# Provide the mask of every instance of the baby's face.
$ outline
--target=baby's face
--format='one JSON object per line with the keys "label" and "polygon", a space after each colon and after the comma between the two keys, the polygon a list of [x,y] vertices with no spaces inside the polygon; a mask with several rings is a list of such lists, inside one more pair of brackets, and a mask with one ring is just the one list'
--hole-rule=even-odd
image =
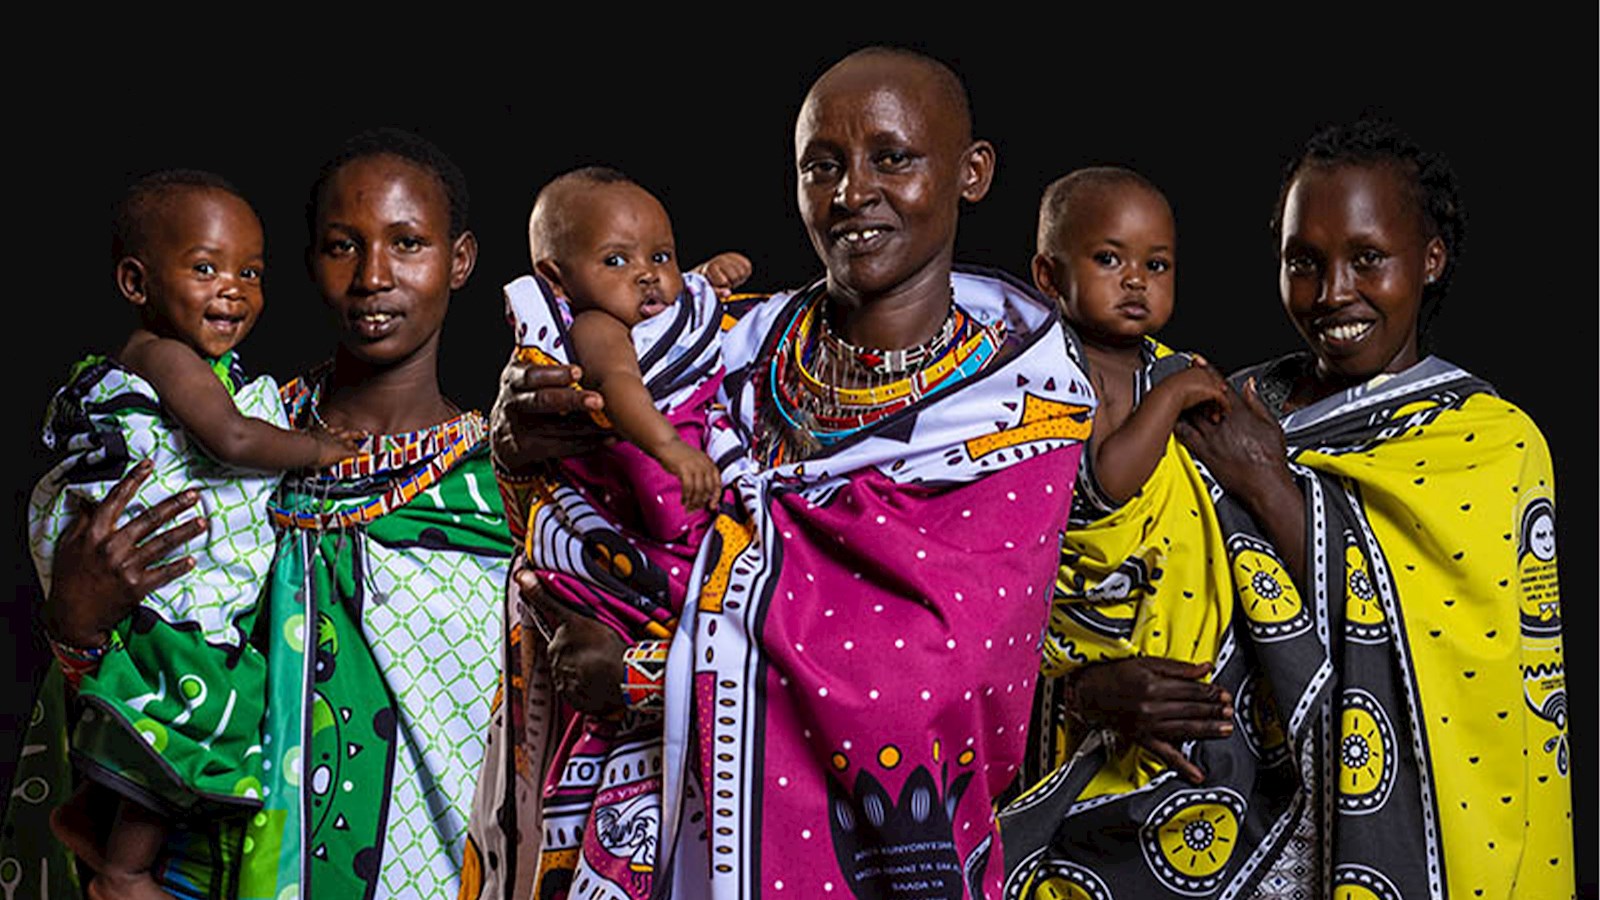
{"label": "baby's face", "polygon": [[1172,314],[1174,299],[1175,225],[1165,200],[1139,184],[1117,184],[1087,188],[1071,203],[1069,219],[1059,231],[1051,260],[1064,314],[1087,342],[1112,346],[1129,346],[1164,326]]}
{"label": "baby's face", "polygon": [[671,223],[664,208],[652,195],[634,184],[620,183],[592,185],[573,198],[574,220],[559,263],[560,289],[577,310],[599,308],[631,327],[665,310],[677,300],[683,289],[683,278],[678,267]]}
{"label": "baby's face", "polygon": [[150,213],[148,237],[137,261],[143,268],[142,292],[128,298],[141,307],[143,325],[161,336],[181,341],[205,357],[217,358],[235,346],[250,332],[263,307],[264,236],[259,220],[247,203],[230,193],[215,188],[187,187],[169,192]]}

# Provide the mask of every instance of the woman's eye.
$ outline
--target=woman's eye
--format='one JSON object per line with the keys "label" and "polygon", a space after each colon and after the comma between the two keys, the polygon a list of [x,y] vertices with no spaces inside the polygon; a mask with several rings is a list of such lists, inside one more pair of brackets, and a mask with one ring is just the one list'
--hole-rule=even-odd
{"label": "woman's eye", "polygon": [[1291,275],[1302,276],[1314,274],[1316,270],[1316,264],[1311,258],[1303,256],[1291,256],[1283,259],[1283,265]]}
{"label": "woman's eye", "polygon": [[329,240],[324,243],[323,248],[325,254],[335,256],[347,255],[353,253],[356,248],[354,242],[348,239],[339,238]]}
{"label": "woman's eye", "polygon": [[889,150],[878,155],[878,162],[886,168],[899,168],[909,164],[912,158],[910,154],[902,150]]}
{"label": "woman's eye", "polygon": [[1095,251],[1091,258],[1097,264],[1103,267],[1115,267],[1121,264],[1120,257],[1114,252],[1107,250]]}
{"label": "woman's eye", "polygon": [[658,265],[664,265],[672,260],[672,253],[669,251],[656,251],[651,257],[653,262]]}
{"label": "woman's eye", "polygon": [[193,270],[200,275],[209,277],[217,274],[217,269],[213,263],[205,261],[194,263]]}
{"label": "woman's eye", "polygon": [[1385,255],[1379,251],[1372,249],[1365,249],[1358,252],[1354,259],[1355,265],[1359,268],[1370,268],[1380,264],[1385,260]]}
{"label": "woman's eye", "polygon": [[815,178],[830,178],[838,172],[839,166],[835,161],[828,159],[816,159],[803,162],[801,166],[802,174]]}
{"label": "woman's eye", "polygon": [[396,247],[405,252],[411,253],[421,250],[425,245],[425,241],[418,237],[410,235],[404,235],[396,238],[394,243]]}
{"label": "woman's eye", "polygon": [[620,267],[625,265],[627,261],[625,256],[619,253],[613,253],[605,256],[602,261],[604,266],[611,267]]}

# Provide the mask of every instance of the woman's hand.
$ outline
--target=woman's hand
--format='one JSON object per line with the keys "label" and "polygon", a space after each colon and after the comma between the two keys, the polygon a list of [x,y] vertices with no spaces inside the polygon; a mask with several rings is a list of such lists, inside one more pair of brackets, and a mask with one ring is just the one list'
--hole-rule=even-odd
{"label": "woman's hand", "polygon": [[133,612],[145,595],[188,572],[195,564],[190,555],[161,565],[156,564],[206,530],[206,520],[198,515],[156,534],[164,526],[199,500],[193,489],[168,497],[120,528],[115,525],[135,493],[153,470],[148,460],[136,464],[98,505],[82,504],[57,545],[52,567],[52,587],[43,609],[43,624],[52,638],[72,646],[89,647],[104,645],[110,629]]}
{"label": "woman's hand", "polygon": [[1205,774],[1176,747],[1187,740],[1223,738],[1233,732],[1232,696],[1218,685],[1201,681],[1213,669],[1210,663],[1186,663],[1161,657],[1139,657],[1085,665],[1073,675],[1078,712],[1089,724],[1111,728],[1124,739],[1144,747],[1187,780],[1201,784]]}
{"label": "woman's hand", "polygon": [[567,703],[582,713],[602,716],[620,711],[626,707],[621,687],[626,675],[623,657],[627,645],[614,630],[598,621],[571,611],[547,595],[531,570],[519,568],[513,575],[524,601],[556,625],[548,646],[553,685]]}
{"label": "woman's hand", "polygon": [[513,358],[501,372],[499,392],[490,414],[490,440],[492,457],[504,472],[518,473],[535,463],[584,453],[603,443],[606,437],[587,415],[572,415],[601,410],[605,402],[598,392],[575,389],[582,373],[577,366],[539,366]]}
{"label": "woman's hand", "polygon": [[1225,490],[1237,497],[1254,513],[1267,506],[1284,487],[1298,494],[1287,465],[1287,450],[1282,430],[1260,399],[1252,380],[1246,384],[1242,398],[1227,405],[1222,416],[1187,414],[1174,426],[1174,433],[1189,451],[1202,462]]}

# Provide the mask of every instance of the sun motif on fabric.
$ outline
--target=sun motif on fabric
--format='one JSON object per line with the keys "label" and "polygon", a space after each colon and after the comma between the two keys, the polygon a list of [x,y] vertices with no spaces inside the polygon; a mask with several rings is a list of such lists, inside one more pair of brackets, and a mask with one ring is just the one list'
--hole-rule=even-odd
{"label": "sun motif on fabric", "polygon": [[1368,866],[1348,863],[1339,866],[1334,872],[1333,900],[1401,900],[1401,894],[1384,874]]}
{"label": "sun motif on fabric", "polygon": [[1227,543],[1234,584],[1245,623],[1256,640],[1269,642],[1287,640],[1308,630],[1312,625],[1312,618],[1287,568],[1277,555],[1272,545],[1251,535],[1241,533],[1230,536]]}
{"label": "sun motif on fabric", "polygon": [[1065,860],[1049,860],[1043,862],[1019,894],[1014,887],[1006,893],[1008,897],[1020,897],[1026,900],[1112,900],[1111,892],[1105,884],[1095,873],[1081,865]]}
{"label": "sun motif on fabric", "polygon": [[1378,643],[1387,639],[1389,633],[1385,612],[1367,556],[1353,534],[1346,532],[1345,540],[1344,566],[1345,570],[1345,629],[1349,638],[1360,643]]}
{"label": "sun motif on fabric", "polygon": [[1253,673],[1247,676],[1240,688],[1235,706],[1235,723],[1245,737],[1248,748],[1267,766],[1276,765],[1288,759],[1288,746],[1282,721],[1269,686],[1259,674]]}
{"label": "sun motif on fabric", "polygon": [[1147,863],[1158,878],[1170,888],[1184,894],[1209,893],[1219,885],[1237,844],[1244,805],[1241,797],[1227,788],[1175,792],[1152,813],[1141,832],[1141,846]]}
{"label": "sun motif on fabric", "polygon": [[1338,789],[1340,809],[1351,814],[1366,814],[1381,808],[1387,798],[1396,766],[1394,736],[1387,716],[1372,694],[1353,689],[1345,693],[1340,732]]}
{"label": "sun motif on fabric", "polygon": [[1290,621],[1301,609],[1301,601],[1298,593],[1287,573],[1275,558],[1256,550],[1244,550],[1235,559],[1234,566],[1239,585],[1239,591],[1247,617],[1256,622],[1275,624]]}

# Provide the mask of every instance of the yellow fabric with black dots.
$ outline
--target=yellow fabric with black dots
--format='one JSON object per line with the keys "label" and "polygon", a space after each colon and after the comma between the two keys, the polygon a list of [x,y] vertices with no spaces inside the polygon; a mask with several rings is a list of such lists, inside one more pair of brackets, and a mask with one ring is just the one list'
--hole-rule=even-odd
{"label": "yellow fabric with black dots", "polygon": [[[1061,676],[1086,663],[1143,656],[1162,657],[1187,662],[1213,662],[1233,611],[1232,576],[1220,526],[1206,486],[1187,450],[1169,435],[1163,456],[1139,492],[1115,511],[1081,528],[1069,528],[1063,538],[1063,557],[1044,643],[1042,673],[1047,677]],[[1168,767],[1146,749],[1133,744],[1114,753],[1081,794],[1080,799],[1125,792],[1142,786]],[[1083,738],[1076,723],[1064,720],[1050,725],[1063,731],[1054,765],[1063,765]],[[1156,343],[1157,359],[1173,352]]]}
{"label": "yellow fabric with black dots", "polygon": [[[1431,421],[1361,452],[1335,455],[1305,452],[1296,461],[1353,481],[1396,590],[1425,727],[1449,893],[1453,896],[1568,897],[1574,889],[1572,834],[1559,595],[1555,579],[1553,480],[1547,445],[1534,423],[1518,407],[1490,394],[1476,394]],[[1356,623],[1370,620],[1369,591],[1347,592],[1347,616]],[[1370,780],[1341,760],[1339,791],[1360,791]],[[1345,709],[1344,736],[1361,732],[1360,710]]]}

